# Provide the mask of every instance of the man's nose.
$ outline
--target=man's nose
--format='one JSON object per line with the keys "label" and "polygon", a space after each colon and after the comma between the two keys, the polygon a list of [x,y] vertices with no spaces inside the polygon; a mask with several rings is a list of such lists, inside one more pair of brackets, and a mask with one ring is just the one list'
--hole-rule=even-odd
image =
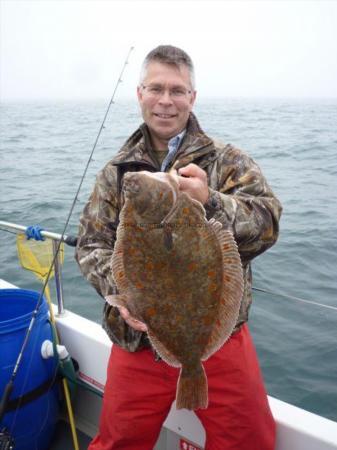
{"label": "man's nose", "polygon": [[162,94],[159,99],[159,103],[164,104],[172,104],[172,100],[171,98],[170,91],[168,89],[164,89],[166,90],[163,90]]}

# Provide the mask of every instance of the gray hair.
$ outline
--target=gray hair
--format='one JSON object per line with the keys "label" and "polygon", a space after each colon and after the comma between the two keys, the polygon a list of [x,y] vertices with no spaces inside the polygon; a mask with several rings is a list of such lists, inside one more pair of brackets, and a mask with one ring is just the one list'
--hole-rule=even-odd
{"label": "gray hair", "polygon": [[179,48],[169,45],[160,45],[151,51],[146,57],[141,67],[140,80],[139,84],[142,84],[146,76],[148,65],[152,62],[156,61],[165,64],[174,66],[179,69],[181,66],[185,66],[188,68],[190,76],[191,86],[194,91],[195,87],[195,83],[194,66],[191,58],[186,52]]}

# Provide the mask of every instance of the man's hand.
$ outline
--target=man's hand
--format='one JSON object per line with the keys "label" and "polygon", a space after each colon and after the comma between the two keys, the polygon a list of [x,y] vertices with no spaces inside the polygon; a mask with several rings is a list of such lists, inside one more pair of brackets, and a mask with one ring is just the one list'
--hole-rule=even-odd
{"label": "man's hand", "polygon": [[186,166],[179,169],[178,170],[179,189],[189,195],[194,199],[199,201],[204,205],[208,201],[209,193],[206,172],[193,163],[191,163]]}
{"label": "man's hand", "polygon": [[127,308],[121,306],[117,306],[121,316],[130,327],[138,331],[147,332],[147,327],[144,323],[133,318],[130,314]]}

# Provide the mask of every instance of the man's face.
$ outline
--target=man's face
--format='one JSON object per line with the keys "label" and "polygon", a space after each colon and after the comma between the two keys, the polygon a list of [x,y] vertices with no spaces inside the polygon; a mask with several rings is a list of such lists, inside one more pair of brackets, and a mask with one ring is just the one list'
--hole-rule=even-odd
{"label": "man's face", "polygon": [[148,65],[145,78],[142,83],[137,89],[137,93],[144,120],[150,130],[155,146],[158,142],[166,142],[185,128],[195,100],[196,92],[192,90],[189,69],[185,66],[177,67],[157,62],[152,62]]}

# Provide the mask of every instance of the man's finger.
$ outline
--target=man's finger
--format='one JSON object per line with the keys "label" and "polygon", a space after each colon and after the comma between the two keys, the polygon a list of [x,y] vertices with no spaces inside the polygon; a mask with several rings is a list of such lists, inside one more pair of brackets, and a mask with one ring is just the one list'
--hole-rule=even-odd
{"label": "man's finger", "polygon": [[116,307],[118,308],[120,314],[124,320],[126,320],[130,318],[130,316],[129,312],[126,307],[121,306]]}
{"label": "man's finger", "polygon": [[192,163],[186,166],[186,167],[179,169],[178,173],[180,176],[178,177],[179,187],[180,191],[184,192],[191,196],[193,199],[197,200],[203,204],[205,204],[209,196],[209,192],[207,180],[207,176],[206,172],[194,164]]}
{"label": "man's finger", "polygon": [[138,320],[133,318],[130,316],[126,321],[131,327],[139,331],[147,332],[147,326],[142,322]]}
{"label": "man's finger", "polygon": [[187,177],[194,177],[204,179],[206,178],[206,173],[199,167],[195,164],[191,163],[186,166],[179,169],[178,172],[179,175]]}
{"label": "man's finger", "polygon": [[129,319],[128,323],[134,328],[140,331],[147,332],[147,326],[142,322],[135,319]]}
{"label": "man's finger", "polygon": [[126,321],[125,322],[133,328],[139,331],[144,331],[146,333],[147,329],[146,325],[142,322],[138,320],[133,318],[130,314],[127,308],[123,307],[124,306],[119,306],[118,309],[122,318]]}

